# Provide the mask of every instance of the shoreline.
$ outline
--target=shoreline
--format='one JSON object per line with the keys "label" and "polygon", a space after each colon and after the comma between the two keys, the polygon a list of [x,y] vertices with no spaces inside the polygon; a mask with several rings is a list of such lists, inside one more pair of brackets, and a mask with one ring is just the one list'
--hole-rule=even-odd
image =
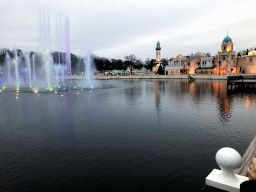
{"label": "shoreline", "polygon": [[217,75],[213,74],[211,75],[193,74],[189,75],[185,74],[187,75],[152,75],[134,76],[136,75],[130,76],[97,76],[96,78],[99,80],[113,80],[133,79],[189,79],[189,76],[195,79],[199,79],[216,80],[227,80],[228,78],[228,76],[226,75]]}

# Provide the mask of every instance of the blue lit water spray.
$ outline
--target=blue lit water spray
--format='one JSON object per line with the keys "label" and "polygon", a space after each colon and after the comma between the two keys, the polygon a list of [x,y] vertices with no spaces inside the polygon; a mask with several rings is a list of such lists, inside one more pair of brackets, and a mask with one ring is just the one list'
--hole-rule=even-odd
{"label": "blue lit water spray", "polygon": [[84,57],[85,69],[86,78],[87,86],[89,86],[91,88],[93,88],[93,85],[91,83],[91,61],[90,54],[90,50],[89,50],[86,56],[87,58],[86,60]]}

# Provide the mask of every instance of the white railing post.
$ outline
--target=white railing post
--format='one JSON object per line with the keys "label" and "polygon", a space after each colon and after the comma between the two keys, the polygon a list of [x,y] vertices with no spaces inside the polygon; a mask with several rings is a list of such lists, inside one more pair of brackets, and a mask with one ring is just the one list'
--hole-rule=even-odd
{"label": "white railing post", "polygon": [[235,174],[234,171],[241,166],[242,162],[240,154],[235,150],[231,148],[227,147],[224,147],[217,152],[215,158],[218,165],[221,169],[222,170],[213,169],[213,170],[206,178],[206,182],[205,180],[206,185],[221,189],[227,191],[235,192],[239,192],[240,190],[240,184],[245,181],[249,180],[248,177],[243,176]]}

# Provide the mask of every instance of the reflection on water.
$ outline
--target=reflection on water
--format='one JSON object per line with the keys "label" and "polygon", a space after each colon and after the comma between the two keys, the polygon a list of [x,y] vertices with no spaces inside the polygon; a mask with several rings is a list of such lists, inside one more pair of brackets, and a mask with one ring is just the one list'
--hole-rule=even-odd
{"label": "reflection on water", "polygon": [[232,102],[233,100],[231,96],[227,95],[227,87],[225,83],[222,83],[217,82],[213,83],[213,91],[215,95],[217,98],[219,108],[218,109],[220,113],[220,115],[223,120],[228,121],[228,120],[231,116]]}
{"label": "reflection on water", "polygon": [[157,112],[160,112],[160,104],[161,90],[161,84],[165,83],[163,82],[165,81],[161,81],[157,82],[154,82],[155,97],[155,103]]}
{"label": "reflection on water", "polygon": [[[190,97],[199,108],[203,104],[205,100],[210,99],[207,97],[214,97],[216,100],[218,105],[218,109],[220,117],[223,121],[227,121],[231,117],[231,113],[233,100],[234,95],[227,95],[227,86],[225,81],[200,81],[193,82],[181,80],[159,80],[161,81],[152,80],[155,93],[155,106],[157,111],[159,112],[161,108],[161,94],[165,94],[165,90],[167,87],[171,98],[173,98],[179,103],[183,102],[185,97]],[[245,96],[246,107],[248,107],[251,100],[254,99],[255,101],[255,95],[247,96],[249,95]]]}
{"label": "reflection on water", "polygon": [[[41,94],[20,93],[17,100],[15,93],[1,91],[0,96],[0,138],[1,142],[0,177],[1,189],[9,189],[13,191],[35,191],[46,185],[46,191],[60,191],[70,187],[79,186],[75,191],[86,191],[90,185],[96,192],[96,186],[102,185],[107,186],[111,184],[121,190],[130,191],[134,188],[138,191],[152,191],[152,187],[157,191],[163,191],[161,187],[165,187],[169,191],[195,191],[204,186],[205,178],[213,168],[218,168],[215,159],[216,152],[221,148],[227,146],[234,148],[242,154],[248,146],[255,133],[254,127],[255,123],[256,94],[236,93],[228,94],[226,88],[226,81],[197,80],[193,82],[185,80],[170,80],[126,81],[104,81],[105,84],[114,85],[107,89],[103,89],[63,92],[61,96],[55,93]],[[147,185],[149,190],[144,189]]]}

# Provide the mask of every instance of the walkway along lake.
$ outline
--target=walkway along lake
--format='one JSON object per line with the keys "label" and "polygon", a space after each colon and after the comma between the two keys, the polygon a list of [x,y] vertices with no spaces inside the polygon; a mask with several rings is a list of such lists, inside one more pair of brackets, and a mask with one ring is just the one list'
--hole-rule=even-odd
{"label": "walkway along lake", "polygon": [[229,147],[233,148],[243,155],[256,133],[255,127],[256,95],[252,93],[237,93],[227,94],[227,80],[196,80],[190,83],[187,79],[151,80],[106,80],[100,81],[110,87],[101,89],[67,91],[60,94],[50,93],[37,94],[20,92],[18,99],[15,92],[5,90],[0,92],[0,117],[1,121],[0,132],[1,148],[0,165],[1,169],[0,176],[1,191],[62,191],[66,190],[75,191],[117,190],[122,191],[132,190],[141,191],[198,191],[205,186],[205,178],[214,168],[219,169],[215,161],[216,152],[223,147]]}

